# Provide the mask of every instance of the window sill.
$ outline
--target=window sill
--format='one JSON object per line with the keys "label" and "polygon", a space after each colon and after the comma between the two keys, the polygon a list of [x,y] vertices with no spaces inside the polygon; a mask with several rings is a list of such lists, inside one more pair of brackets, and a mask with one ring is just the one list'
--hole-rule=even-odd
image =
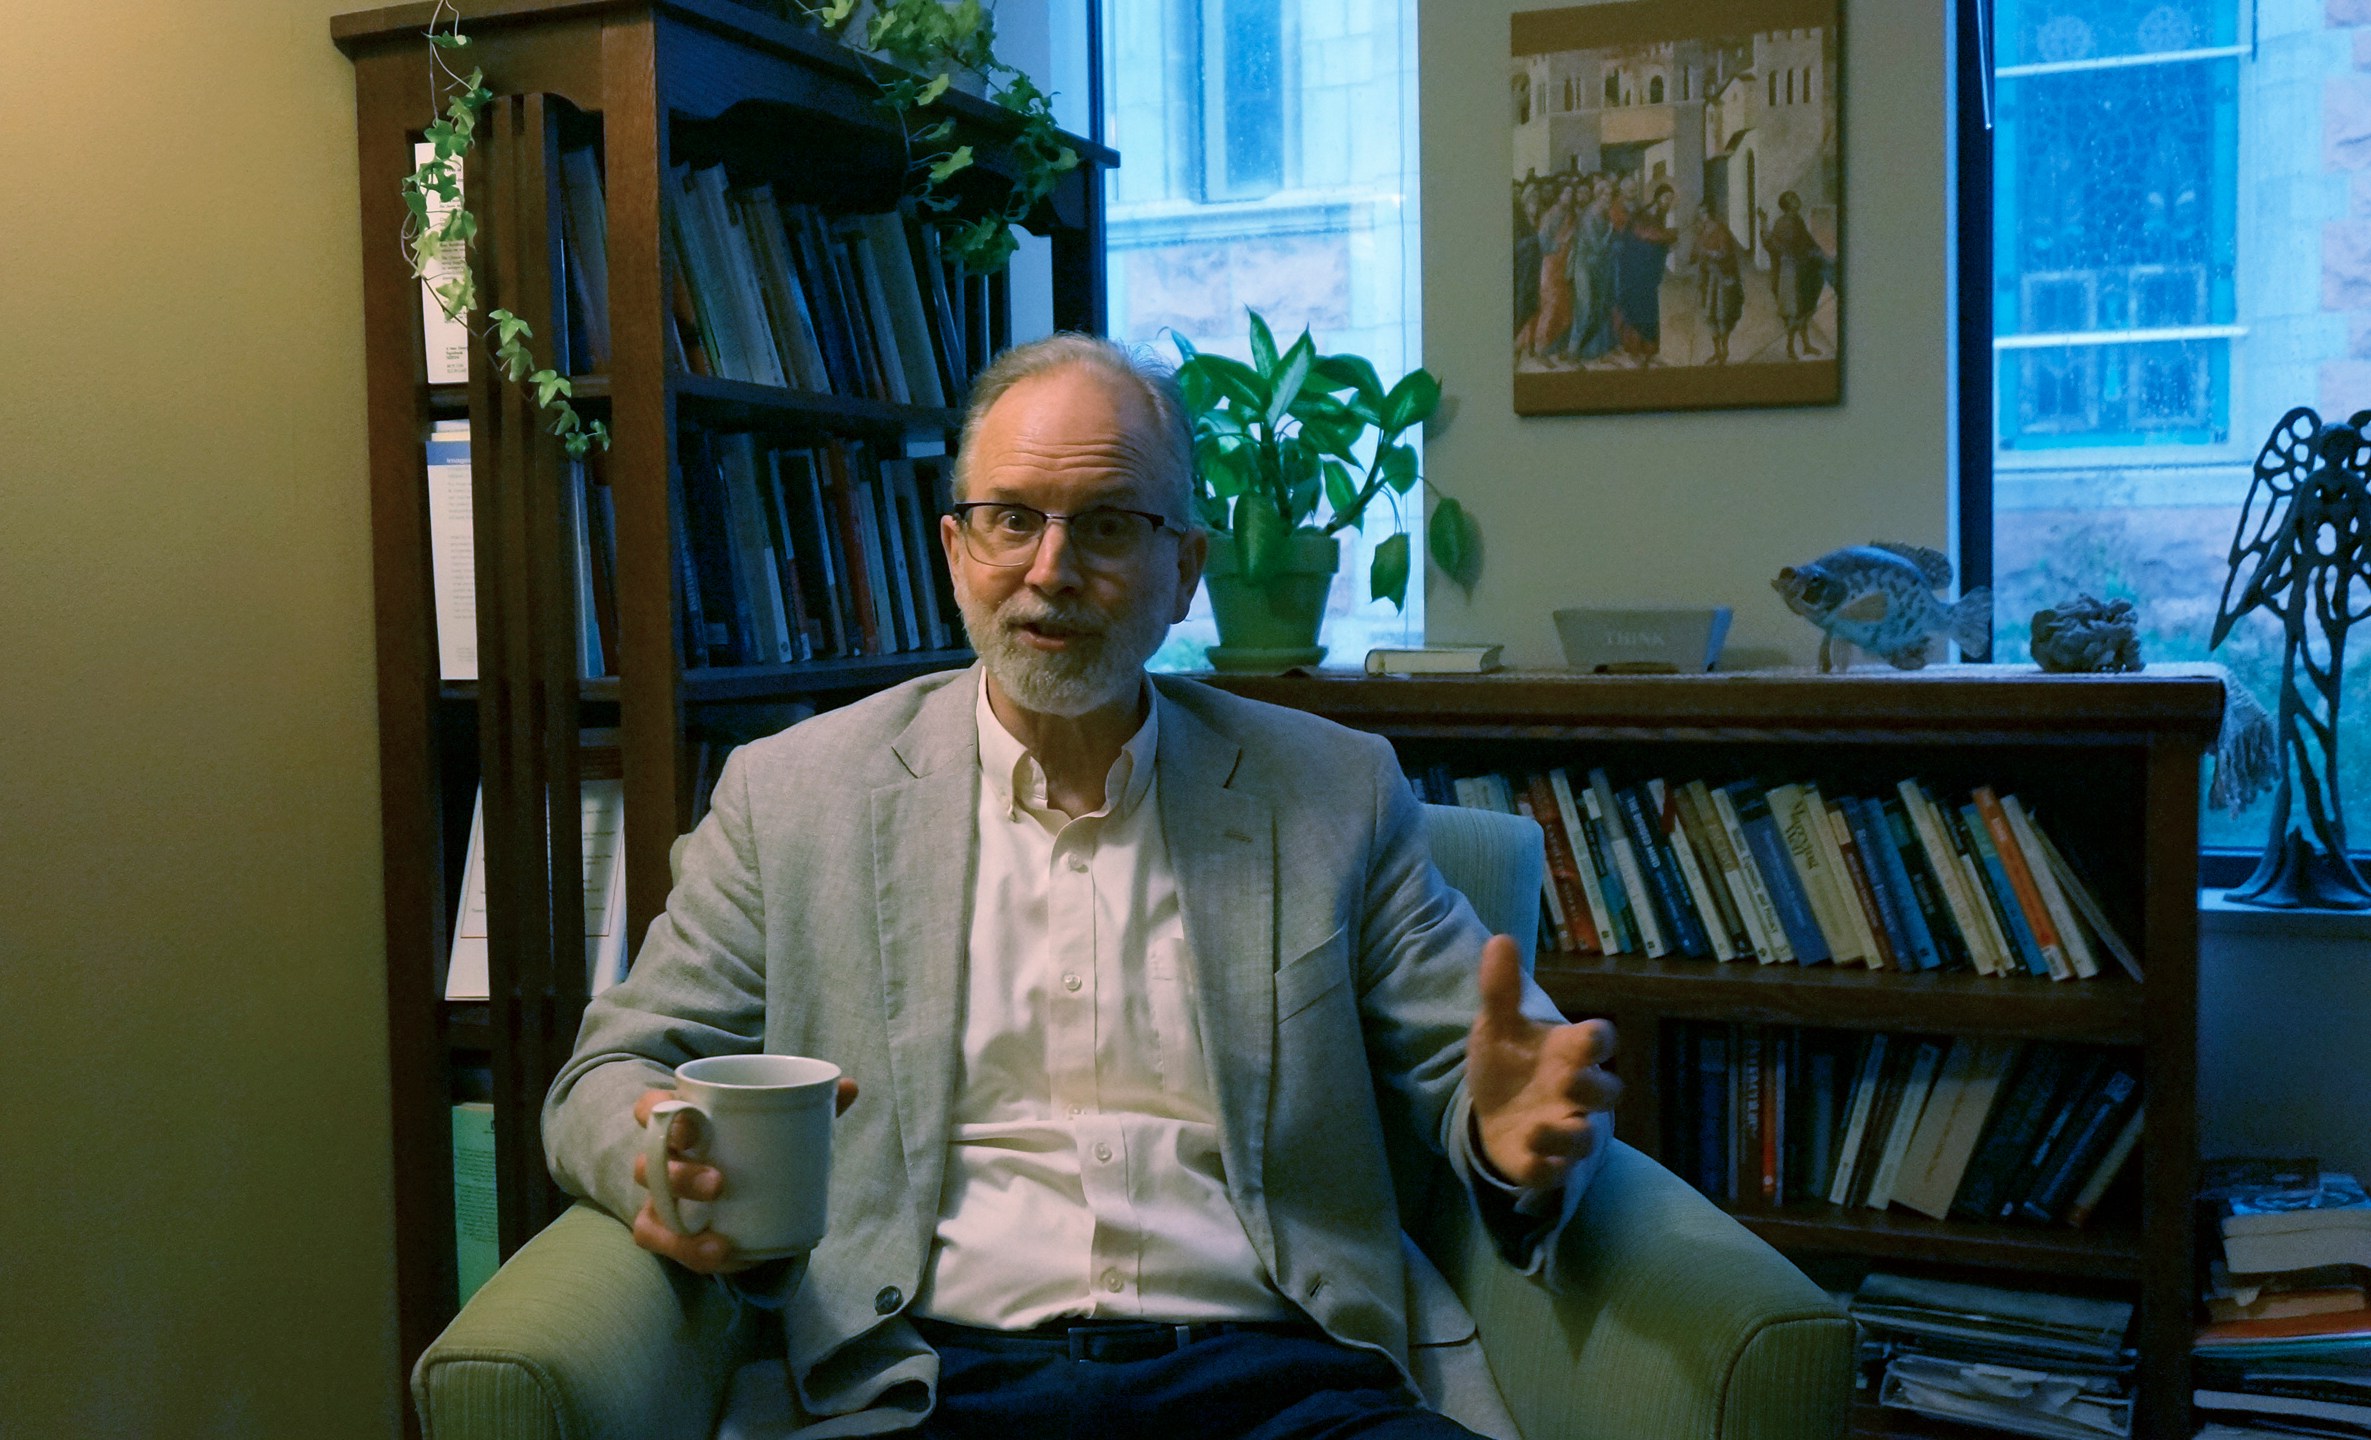
{"label": "window sill", "polygon": [[2199,903],[2199,929],[2201,937],[2258,937],[2297,940],[2343,941],[2371,941],[2371,911],[2341,911],[2322,909],[2290,910],[2270,909],[2228,901],[2224,889],[2201,889]]}

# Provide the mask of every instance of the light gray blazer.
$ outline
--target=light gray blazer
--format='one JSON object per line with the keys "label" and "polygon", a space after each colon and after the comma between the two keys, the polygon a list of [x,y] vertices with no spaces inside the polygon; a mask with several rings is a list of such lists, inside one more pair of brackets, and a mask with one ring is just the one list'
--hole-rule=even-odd
{"label": "light gray blazer", "polygon": [[[923,1280],[937,1221],[960,1039],[978,780],[975,670],[914,680],[737,750],[722,772],[710,814],[687,841],[681,878],[625,981],[594,1000],[543,1111],[547,1158],[562,1187],[630,1220],[644,1199],[631,1177],[634,1099],[690,1057],[761,1050],[826,1057],[858,1080],[862,1095],[837,1126],[828,1233],[784,1307],[796,1401],[817,1434],[873,1433],[912,1424],[927,1411],[937,1358],[901,1313]],[[1442,1155],[1471,1184],[1463,1062],[1483,927],[1430,863],[1417,805],[1387,743],[1302,713],[1159,677],[1166,700],[1156,758],[1163,829],[1180,891],[1230,1198],[1273,1282],[1337,1339],[1387,1353],[1434,1405],[1484,1431],[1509,1431],[1463,1306],[1402,1232],[1392,1178],[1413,1145]],[[1562,1210],[1502,1239],[1536,1268],[1607,1146],[1575,1170]],[[1534,985],[1526,1007],[1546,1019],[1555,1011]]]}

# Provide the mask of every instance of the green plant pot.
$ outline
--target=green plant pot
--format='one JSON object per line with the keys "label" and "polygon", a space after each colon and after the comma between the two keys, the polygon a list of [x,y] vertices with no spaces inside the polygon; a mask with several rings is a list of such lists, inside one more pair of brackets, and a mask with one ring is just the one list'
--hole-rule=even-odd
{"label": "green plant pot", "polygon": [[1274,673],[1319,665],[1327,651],[1317,640],[1333,578],[1340,565],[1340,541],[1313,530],[1292,533],[1287,554],[1276,572],[1256,582],[1240,572],[1234,536],[1219,531],[1209,535],[1209,558],[1205,576],[1221,641],[1206,656],[1212,669],[1232,673]]}

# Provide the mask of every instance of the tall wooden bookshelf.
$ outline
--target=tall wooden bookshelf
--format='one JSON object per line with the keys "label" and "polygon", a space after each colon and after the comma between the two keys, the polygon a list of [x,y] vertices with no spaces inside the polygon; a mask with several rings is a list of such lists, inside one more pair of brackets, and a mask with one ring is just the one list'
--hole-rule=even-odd
{"label": "tall wooden bookshelf", "polygon": [[[1458,774],[1603,764],[1618,778],[1813,780],[1832,794],[1913,776],[1960,794],[1985,783],[2019,791],[2068,850],[2090,863],[2109,917],[2140,954],[2144,983],[2113,974],[2074,983],[1949,971],[1902,972],[1633,956],[1543,955],[1539,979],[1568,1015],[1608,1017],[1621,1035],[1619,1133],[1659,1159],[1664,1148],[1663,1051],[1677,1022],[1723,1022],[2071,1042],[2126,1048],[2140,1055],[2147,1101],[2136,1203],[2081,1230],[1932,1220],[1903,1210],[1848,1209],[1819,1201],[1734,1207],[1741,1222],[1822,1276],[1888,1263],[2011,1285],[2017,1277],[2136,1300],[2140,1436],[2190,1434],[2189,1352],[2196,1292],[2193,1201],[2197,1172],[2197,857],[2201,759],[2219,731],[2221,683],[2197,672],[2055,678],[2027,670],[1972,668],[1921,674],[1650,676],[1499,675],[1452,678],[1219,678],[1236,693],[1313,712],[1389,738],[1412,773],[1442,763]],[[1856,1435],[1986,1435],[1863,1404],[1855,1410]]]}
{"label": "tall wooden bookshelf", "polygon": [[[665,904],[670,843],[694,818],[695,740],[728,708],[746,725],[789,701],[822,709],[971,657],[958,648],[764,665],[686,664],[671,477],[684,427],[761,432],[788,442],[859,438],[891,456],[917,441],[952,452],[961,396],[937,407],[796,390],[692,373],[668,358],[672,286],[664,242],[670,164],[723,162],[736,184],[771,183],[782,198],[849,215],[891,210],[906,186],[909,153],[860,58],[812,30],[731,0],[462,0],[467,60],[494,93],[466,182],[483,227],[477,265],[483,306],[509,308],[534,326],[538,359],[572,373],[579,410],[609,422],[616,441],[604,464],[614,503],[616,641],[605,678],[579,676],[575,537],[564,455],[519,387],[501,382],[481,346],[466,386],[425,383],[420,292],[403,259],[399,186],[431,113],[426,3],[338,16],[331,36],[355,65],[364,271],[401,1364],[408,1366],[455,1312],[454,1211],[448,1112],[462,1066],[492,1070],[502,1254],[531,1238],[564,1203],[546,1175],[537,1122],[541,1097],[572,1045],[587,993],[576,826],[542,819],[576,815],[586,729],[614,729],[624,791],[628,936],[638,938]],[[435,420],[467,416],[470,426],[477,564],[479,680],[440,682],[422,445]],[[1104,318],[1102,188],[1112,152],[1072,136],[1083,162],[1027,223],[1051,241],[1055,326],[1100,333]],[[561,150],[594,144],[603,165],[610,353],[598,373],[566,349]],[[441,1000],[473,793],[484,786],[491,1001],[470,1006]],[[987,214],[1010,190],[1017,119],[994,104],[953,92],[939,102],[977,158],[955,187],[959,215]],[[1010,338],[1011,290],[1000,276],[979,293],[973,350],[990,351]]]}

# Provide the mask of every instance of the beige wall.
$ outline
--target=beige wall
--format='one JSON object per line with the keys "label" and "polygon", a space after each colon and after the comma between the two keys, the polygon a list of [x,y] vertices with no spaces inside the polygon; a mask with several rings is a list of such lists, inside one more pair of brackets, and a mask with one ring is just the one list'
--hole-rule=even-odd
{"label": "beige wall", "polygon": [[1746,664],[1807,663],[1818,634],[1784,609],[1768,583],[1781,566],[1877,537],[1948,548],[1945,25],[1942,6],[1850,3],[1844,29],[1844,404],[1833,408],[1517,419],[1511,408],[1509,13],[1543,6],[1496,0],[1425,0],[1420,6],[1425,363],[1441,377],[1457,408],[1428,440],[1428,474],[1473,511],[1485,535],[1486,564],[1470,601],[1435,575],[1427,597],[1430,640],[1504,642],[1511,665],[1561,665],[1550,612],[1565,605],[1724,604],[1735,608],[1730,660]]}
{"label": "beige wall", "polygon": [[8,1216],[0,1224],[0,1434],[29,1437],[353,1437],[394,1433],[392,1270],[351,69],[326,38],[333,0],[197,5],[174,0],[96,0],[92,4],[12,6],[0,60],[0,529],[0,1088],[10,1107]]}

